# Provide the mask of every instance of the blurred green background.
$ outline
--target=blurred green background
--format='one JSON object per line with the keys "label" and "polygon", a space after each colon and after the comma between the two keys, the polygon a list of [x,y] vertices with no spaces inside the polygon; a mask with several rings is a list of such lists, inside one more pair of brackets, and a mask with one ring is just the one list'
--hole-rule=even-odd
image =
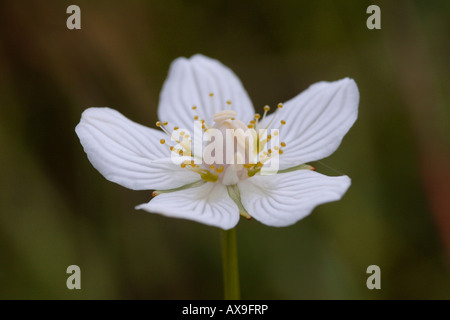
{"label": "blurred green background", "polygon": [[[222,283],[219,229],[188,221],[173,219],[134,210],[134,206],[150,200],[151,191],[131,191],[105,180],[89,163],[74,131],[83,110],[88,107],[111,106],[138,123],[154,127],[159,93],[171,61],[177,57],[201,53],[220,60],[235,71],[248,91],[257,110],[290,99],[316,81],[336,80],[347,76],[356,79],[361,95],[359,118],[335,154],[315,165],[318,171],[331,175],[348,174],[353,184],[342,201],[319,206],[309,217],[288,228],[271,228],[254,221],[242,220],[238,226],[238,241],[242,298],[247,299],[450,299],[450,107],[450,1],[236,1],[142,1],[78,1],[0,1],[0,299],[222,299]],[[82,290],[66,289],[66,267],[73,264],[80,266]],[[373,263],[381,267],[381,290],[368,290],[366,268]],[[81,7],[81,30],[68,30],[66,9],[72,3]],[[368,30],[366,9],[372,3],[381,7],[381,30]]]}

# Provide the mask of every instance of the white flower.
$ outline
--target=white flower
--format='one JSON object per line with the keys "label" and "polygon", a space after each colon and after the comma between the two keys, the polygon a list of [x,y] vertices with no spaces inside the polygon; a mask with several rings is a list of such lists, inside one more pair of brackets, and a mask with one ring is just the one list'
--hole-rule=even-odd
{"label": "white flower", "polygon": [[[357,118],[359,95],[355,81],[347,78],[333,82],[318,82],[297,96],[283,104],[271,115],[267,115],[267,106],[263,116],[255,115],[251,101],[237,76],[229,69],[217,61],[201,55],[195,55],[189,59],[179,58],[173,62],[161,93],[158,114],[163,123],[156,123],[163,131],[145,127],[129,120],[117,111],[107,108],[90,108],[84,111],[76,132],[92,165],[108,180],[134,190],[155,190],[156,197],[149,202],[135,207],[153,213],[192,220],[226,229],[233,228],[238,222],[240,214],[248,218],[253,217],[264,224],[272,226],[288,226],[305,217],[319,204],[339,200],[350,186],[350,180],[347,176],[329,177],[315,172],[312,167],[304,164],[327,157],[337,149],[342,139]],[[179,165],[172,163],[170,147],[175,152],[170,136],[174,130],[180,137],[181,128],[192,131],[194,119],[203,120],[206,129],[210,126],[220,129],[246,126],[279,130],[280,147],[274,146],[271,152],[279,154],[279,172],[273,175],[260,175],[260,169],[266,165],[264,159],[255,164],[192,164],[190,155],[194,155],[188,147],[188,160]],[[184,135],[187,143],[191,140],[186,131]],[[259,141],[260,147],[266,143]]]}

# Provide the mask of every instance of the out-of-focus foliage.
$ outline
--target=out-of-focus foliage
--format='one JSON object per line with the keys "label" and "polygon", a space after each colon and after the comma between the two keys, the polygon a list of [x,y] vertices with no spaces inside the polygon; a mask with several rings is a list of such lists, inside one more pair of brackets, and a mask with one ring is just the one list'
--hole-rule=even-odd
{"label": "out-of-focus foliage", "polygon": [[[123,299],[143,298],[147,299],[222,298],[222,290],[219,230],[192,222],[167,218],[133,210],[134,206],[150,200],[151,191],[131,191],[106,181],[89,163],[74,131],[83,109],[94,106],[111,106],[139,123],[154,127],[159,92],[171,61],[177,57],[201,53],[218,59],[233,69],[242,80],[257,109],[290,99],[313,82],[353,77],[359,86],[361,97],[359,118],[334,156],[314,164],[318,171],[332,175],[348,174],[352,179],[352,186],[342,201],[318,207],[311,216],[288,228],[271,228],[254,221],[241,221],[238,227],[238,238],[242,294],[245,299],[371,299],[450,298],[448,265],[449,205],[449,185],[442,176],[449,159],[450,45],[448,38],[450,26],[448,1],[376,1],[381,8],[382,30],[367,30],[366,25],[368,1],[175,1],[76,1],[81,9],[82,29],[70,31],[66,27],[68,1],[0,1],[0,298]],[[73,264],[80,265],[82,274],[82,291],[66,289],[66,267]],[[380,265],[382,274],[382,290],[366,289],[366,268],[373,264]]]}

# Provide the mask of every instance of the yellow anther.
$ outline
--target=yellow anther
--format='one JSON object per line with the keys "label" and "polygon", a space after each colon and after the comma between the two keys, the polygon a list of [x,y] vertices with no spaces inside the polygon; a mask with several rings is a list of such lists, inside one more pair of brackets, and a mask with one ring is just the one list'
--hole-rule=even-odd
{"label": "yellow anther", "polygon": [[284,120],[282,120],[280,121],[281,125],[285,125],[286,123],[286,121]]}
{"label": "yellow anther", "polygon": [[253,124],[254,125],[256,121],[255,120],[251,120],[250,123],[251,124]]}
{"label": "yellow anther", "polygon": [[214,165],[210,165],[209,167],[212,171],[215,167]]}
{"label": "yellow anther", "polygon": [[191,137],[189,135],[185,135],[186,140],[187,139]]}
{"label": "yellow anther", "polygon": [[264,111],[268,112],[270,110],[270,106],[266,105],[265,107],[264,105]]}
{"label": "yellow anther", "polygon": [[253,128],[253,126],[254,125],[250,124],[249,123],[248,128],[252,129],[250,128]]}
{"label": "yellow anther", "polygon": [[272,134],[274,134],[274,136],[278,136],[278,131],[276,131]]}
{"label": "yellow anther", "polygon": [[157,127],[161,127],[161,122],[159,121],[157,121],[156,124]]}
{"label": "yellow anther", "polygon": [[175,148],[172,146],[170,147],[170,151],[174,151]]}
{"label": "yellow anther", "polygon": [[197,108],[197,106],[193,106],[192,109],[192,110],[196,110]]}
{"label": "yellow anther", "polygon": [[272,152],[271,148],[270,150],[269,148],[268,153],[271,154]]}
{"label": "yellow anther", "polygon": [[274,146],[273,149],[275,150],[279,150],[279,147],[278,146]]}
{"label": "yellow anther", "polygon": [[198,120],[199,118],[199,116],[194,116],[194,120]]}
{"label": "yellow anther", "polygon": [[184,136],[185,132],[183,131],[181,131],[180,134],[182,136]]}
{"label": "yellow anther", "polygon": [[281,103],[280,103],[276,106],[280,109],[283,108],[283,104]]}
{"label": "yellow anther", "polygon": [[178,130],[180,128],[176,126],[174,127],[174,131]]}
{"label": "yellow anther", "polygon": [[233,103],[229,100],[228,100],[225,102],[229,105],[231,105]]}
{"label": "yellow anther", "polygon": [[261,115],[257,113],[254,115],[254,117],[256,120],[260,119]]}
{"label": "yellow anther", "polygon": [[168,124],[168,122],[166,121],[162,123],[164,124],[162,125],[167,126]]}
{"label": "yellow anther", "polygon": [[178,152],[181,157],[183,155],[183,151],[182,150],[178,150],[180,151]]}
{"label": "yellow anther", "polygon": [[209,96],[212,97],[214,96],[214,93],[209,93]]}
{"label": "yellow anther", "polygon": [[268,135],[267,136],[267,140],[271,140],[272,136],[270,134]]}
{"label": "yellow anther", "polygon": [[216,172],[220,173],[224,171],[224,166],[219,166],[221,167],[216,168]]}
{"label": "yellow anther", "polygon": [[165,144],[165,140],[163,139],[161,139],[160,142],[161,144]]}
{"label": "yellow anther", "polygon": [[282,154],[283,152],[283,150],[281,149],[277,151],[280,153],[278,154]]}
{"label": "yellow anther", "polygon": [[281,147],[286,147],[286,143],[285,142],[281,142],[280,146],[281,144]]}
{"label": "yellow anther", "polygon": [[202,124],[202,129],[205,129],[206,128],[204,124]]}
{"label": "yellow anther", "polygon": [[231,120],[235,120],[235,118],[231,118]]}
{"label": "yellow anther", "polygon": [[186,166],[185,162],[184,164],[183,162],[180,166],[182,167],[180,168],[185,168]]}

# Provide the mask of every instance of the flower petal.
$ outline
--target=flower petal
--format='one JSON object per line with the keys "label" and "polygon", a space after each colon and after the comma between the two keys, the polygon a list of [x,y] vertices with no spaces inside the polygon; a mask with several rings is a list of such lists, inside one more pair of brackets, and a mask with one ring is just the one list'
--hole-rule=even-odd
{"label": "flower petal", "polygon": [[291,225],[310,214],[315,207],[320,204],[339,200],[347,190],[351,183],[350,179],[346,176],[332,177],[326,176],[313,171],[305,170],[300,170],[291,172],[269,176],[255,176],[251,179],[240,182],[238,185],[241,193],[241,200],[243,205],[249,214],[259,221],[267,225],[279,227]]}
{"label": "flower petal", "polygon": [[199,180],[199,175],[182,168],[172,163],[168,147],[160,144],[160,139],[167,138],[164,133],[138,124],[128,119],[118,112],[109,108],[89,108],[83,112],[81,119],[75,130],[92,165],[107,179],[130,189],[137,190],[170,189]]}
{"label": "flower petal", "polygon": [[225,230],[233,228],[239,220],[239,212],[238,208],[228,195],[225,185],[214,183],[206,183],[199,187],[168,193],[163,193],[157,196],[148,203],[137,206],[136,209],[142,209],[149,212],[161,214],[169,217],[182,218],[199,222],[205,224],[219,227]]}
{"label": "flower petal", "polygon": [[[254,110],[251,102],[242,84],[236,75],[228,68],[218,61],[199,54],[188,59],[183,57],[175,60],[170,67],[169,73],[161,92],[158,113],[160,121],[168,121],[170,126],[177,126],[192,131],[195,114],[208,123],[212,124],[213,115],[218,111],[227,110],[235,110],[237,113],[237,118],[245,122],[251,120],[254,115]],[[192,106],[197,106],[197,110],[192,110]],[[226,103],[228,100],[232,102],[230,106]],[[215,95],[212,97],[208,96],[211,92]]]}
{"label": "flower petal", "polygon": [[331,155],[339,146],[343,138],[357,118],[358,111],[359,95],[356,83],[352,79],[346,78],[335,82],[320,82],[312,85],[306,90],[284,104],[284,107],[268,117],[268,121],[276,117],[272,128],[278,128],[280,120],[286,120],[286,124],[280,128],[280,141],[287,142],[283,154],[280,158],[280,170],[300,164],[321,159]]}

